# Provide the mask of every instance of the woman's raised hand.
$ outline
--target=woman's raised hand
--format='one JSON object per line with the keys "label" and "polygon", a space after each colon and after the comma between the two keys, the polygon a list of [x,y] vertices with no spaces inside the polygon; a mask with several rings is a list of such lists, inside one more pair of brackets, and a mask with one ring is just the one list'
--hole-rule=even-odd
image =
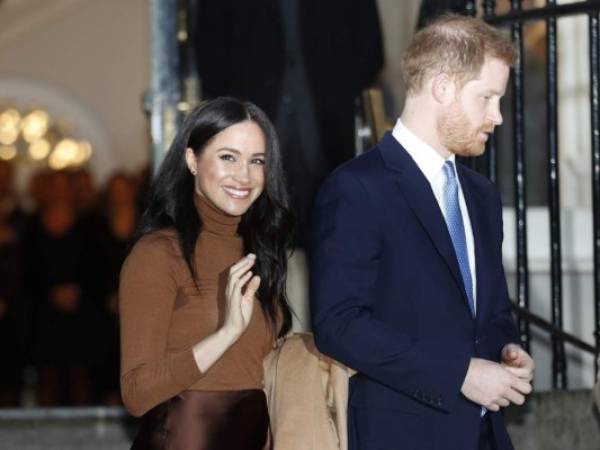
{"label": "woman's raised hand", "polygon": [[248,254],[230,268],[225,292],[226,300],[226,310],[223,328],[237,338],[244,332],[248,325],[252,315],[254,303],[254,297],[260,284],[260,277],[252,274],[251,269],[255,262],[256,258],[255,254]]}
{"label": "woman's raised hand", "polygon": [[229,271],[228,279],[225,291],[226,303],[225,319],[222,327],[193,346],[194,357],[199,368],[204,374],[241,335],[247,327],[252,316],[254,303],[254,297],[260,284],[260,278],[250,271],[256,260],[255,255],[249,254],[231,267]]}

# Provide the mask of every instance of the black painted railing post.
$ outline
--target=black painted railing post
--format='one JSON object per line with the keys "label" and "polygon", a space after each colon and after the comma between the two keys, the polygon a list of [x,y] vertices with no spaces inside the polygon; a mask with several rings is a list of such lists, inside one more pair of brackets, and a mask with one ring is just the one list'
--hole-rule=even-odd
{"label": "black painted railing post", "polygon": [[[593,279],[594,285],[595,335],[596,349],[600,349],[600,84],[600,61],[599,42],[600,36],[598,11],[589,14],[589,40],[590,62],[590,94],[591,106],[592,178],[593,234],[594,262]],[[596,357],[595,364],[595,375],[598,371],[598,362]]]}
{"label": "black painted railing post", "polygon": [[[517,250],[517,268],[516,272],[517,284],[517,304],[523,308],[529,309],[529,283],[527,241],[526,192],[526,177],[524,135],[524,75],[522,25],[520,21],[516,21],[511,26],[511,34],[517,53],[517,58],[512,71],[514,132],[513,141],[514,149],[516,224]],[[521,344],[526,350],[530,352],[530,332],[529,323],[519,317],[517,322]],[[521,0],[511,0],[511,12],[521,11]]]}
{"label": "black painted railing post", "polygon": [[[486,174],[493,183],[497,183],[497,141],[496,134],[492,134],[486,144],[486,155],[485,159],[486,163]],[[483,6],[484,10],[484,18],[487,20],[491,19],[495,13],[495,0],[484,0]]]}
{"label": "black painted railing post", "polygon": [[[546,19],[547,63],[547,110],[548,156],[549,198],[550,241],[551,275],[550,281],[551,285],[551,310],[552,324],[561,329],[563,328],[562,283],[561,240],[560,201],[559,190],[558,122],[557,55],[557,40],[556,17],[550,17]],[[566,359],[564,342],[556,335],[552,335],[552,360],[553,376],[552,381],[554,389],[566,389],[567,385]],[[547,5],[552,6],[556,5],[556,0],[547,0]]]}
{"label": "black painted railing post", "polygon": [[[464,6],[464,15],[474,17],[477,15],[476,1],[472,0],[468,0],[470,1],[465,1]],[[477,157],[465,157],[460,159],[461,163],[474,170],[477,170]]]}

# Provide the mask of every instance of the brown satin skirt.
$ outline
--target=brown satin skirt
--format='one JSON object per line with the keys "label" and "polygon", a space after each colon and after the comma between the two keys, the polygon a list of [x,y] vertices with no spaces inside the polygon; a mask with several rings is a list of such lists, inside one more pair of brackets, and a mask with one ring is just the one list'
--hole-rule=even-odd
{"label": "brown satin skirt", "polygon": [[175,397],[155,407],[142,417],[140,429],[131,449],[138,450],[271,450],[269,431],[269,419],[265,394],[262,390],[222,391],[198,391],[188,390]]}

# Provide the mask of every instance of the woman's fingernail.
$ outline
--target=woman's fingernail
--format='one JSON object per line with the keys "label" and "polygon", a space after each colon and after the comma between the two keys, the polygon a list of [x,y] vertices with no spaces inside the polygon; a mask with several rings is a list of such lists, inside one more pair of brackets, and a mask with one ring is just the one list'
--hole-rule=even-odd
{"label": "woman's fingernail", "polygon": [[249,253],[247,256],[247,258],[255,259],[256,257],[256,255],[252,253]]}

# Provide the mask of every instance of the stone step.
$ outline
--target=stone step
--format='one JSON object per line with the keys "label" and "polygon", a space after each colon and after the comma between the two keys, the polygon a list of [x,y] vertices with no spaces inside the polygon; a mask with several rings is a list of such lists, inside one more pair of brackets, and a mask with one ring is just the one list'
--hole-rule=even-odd
{"label": "stone step", "polygon": [[137,425],[135,420],[130,417],[122,407],[92,407],[90,408],[38,408],[16,409],[0,409],[0,449],[5,450],[129,450]]}
{"label": "stone step", "polygon": [[[137,421],[127,414],[124,409],[117,407],[99,407],[95,408],[48,408],[0,409],[0,449],[5,450],[128,450],[137,428]],[[533,394],[524,406],[519,408],[509,407],[506,411],[506,419],[516,450],[600,450],[600,415],[593,404],[591,390],[575,390],[571,391],[543,392]]]}
{"label": "stone step", "polygon": [[516,408],[510,406],[506,411],[506,421],[516,450],[600,450],[600,415],[594,404],[591,390],[584,389],[580,390],[554,391],[535,393],[529,398],[524,406]]}

